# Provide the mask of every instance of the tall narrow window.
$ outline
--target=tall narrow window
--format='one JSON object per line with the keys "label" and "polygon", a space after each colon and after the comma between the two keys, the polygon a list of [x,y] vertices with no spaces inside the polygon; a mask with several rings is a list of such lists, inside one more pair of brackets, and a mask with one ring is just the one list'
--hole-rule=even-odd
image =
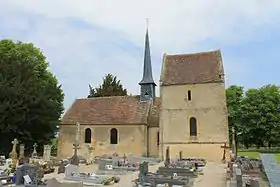
{"label": "tall narrow window", "polygon": [[196,118],[192,117],[190,119],[190,136],[197,136],[197,122]]}
{"label": "tall narrow window", "polygon": [[114,128],[110,130],[110,144],[118,144],[118,132],[116,128]]}
{"label": "tall narrow window", "polygon": [[188,90],[188,96],[187,96],[189,101],[192,99],[191,96],[192,98],[191,91],[192,90]]}
{"label": "tall narrow window", "polygon": [[85,143],[91,143],[91,130],[92,129],[89,128],[85,129]]}
{"label": "tall narrow window", "polygon": [[159,132],[157,132],[157,146],[159,146],[160,138]]}

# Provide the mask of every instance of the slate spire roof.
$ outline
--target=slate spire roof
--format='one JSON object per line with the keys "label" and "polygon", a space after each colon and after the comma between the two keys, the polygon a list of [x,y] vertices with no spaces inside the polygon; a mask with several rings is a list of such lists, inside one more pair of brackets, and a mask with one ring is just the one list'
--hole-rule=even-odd
{"label": "slate spire roof", "polygon": [[153,79],[152,70],[151,60],[150,47],[149,38],[148,27],[146,31],[145,42],[144,59],[144,60],[143,77],[139,84],[141,85],[144,84],[155,84],[155,83]]}

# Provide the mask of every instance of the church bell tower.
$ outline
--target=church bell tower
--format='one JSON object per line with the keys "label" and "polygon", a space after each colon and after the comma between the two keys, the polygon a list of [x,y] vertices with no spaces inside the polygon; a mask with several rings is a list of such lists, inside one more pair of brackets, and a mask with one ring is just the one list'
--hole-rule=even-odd
{"label": "church bell tower", "polygon": [[150,51],[149,36],[148,31],[148,27],[147,27],[145,39],[144,59],[143,77],[139,84],[141,88],[140,95],[140,101],[144,101],[151,100],[155,98],[155,89],[156,85],[153,79],[152,72],[151,58]]}

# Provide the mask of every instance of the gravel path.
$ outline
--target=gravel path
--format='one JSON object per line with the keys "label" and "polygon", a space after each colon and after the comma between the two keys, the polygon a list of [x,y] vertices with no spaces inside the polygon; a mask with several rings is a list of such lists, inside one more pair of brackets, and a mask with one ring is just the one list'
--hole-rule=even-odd
{"label": "gravel path", "polygon": [[194,182],[194,187],[225,187],[226,185],[226,164],[220,163],[208,162],[203,170],[203,172],[204,174],[198,177]]}

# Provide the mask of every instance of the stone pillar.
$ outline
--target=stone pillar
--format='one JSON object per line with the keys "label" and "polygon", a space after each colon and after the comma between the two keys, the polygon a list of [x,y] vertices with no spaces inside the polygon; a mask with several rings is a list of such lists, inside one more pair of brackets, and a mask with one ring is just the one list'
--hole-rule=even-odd
{"label": "stone pillar", "polygon": [[25,145],[24,144],[20,144],[19,157],[20,158],[24,158]]}
{"label": "stone pillar", "polygon": [[44,145],[43,160],[46,161],[50,161],[51,153],[51,145]]}

